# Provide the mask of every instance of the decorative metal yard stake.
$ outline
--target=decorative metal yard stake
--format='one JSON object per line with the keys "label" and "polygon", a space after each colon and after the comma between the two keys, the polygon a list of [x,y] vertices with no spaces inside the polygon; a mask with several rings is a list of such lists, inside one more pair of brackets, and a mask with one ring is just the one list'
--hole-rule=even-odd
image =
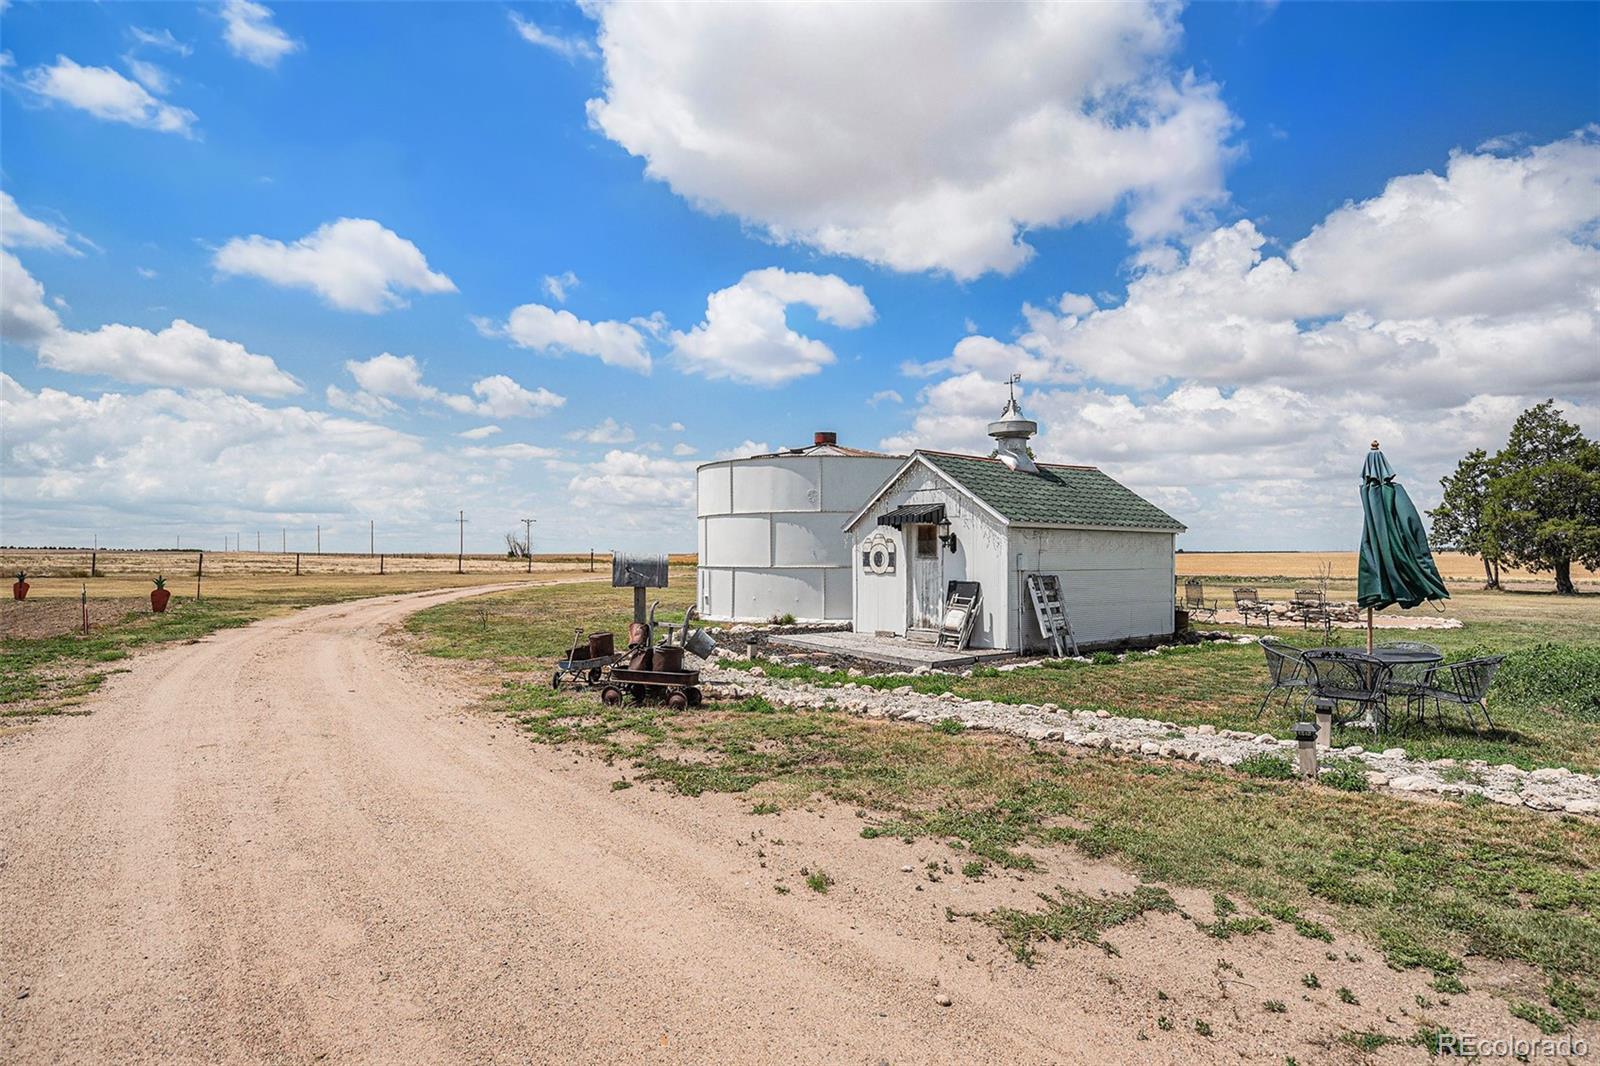
{"label": "decorative metal yard stake", "polygon": [[1297,771],[1299,776],[1314,779],[1317,775],[1316,726],[1307,722],[1298,722],[1294,727],[1294,733],[1297,744]]}
{"label": "decorative metal yard stake", "polygon": [[1319,698],[1315,702],[1317,745],[1322,748],[1332,749],[1332,722],[1335,705],[1335,701],[1325,698]]}

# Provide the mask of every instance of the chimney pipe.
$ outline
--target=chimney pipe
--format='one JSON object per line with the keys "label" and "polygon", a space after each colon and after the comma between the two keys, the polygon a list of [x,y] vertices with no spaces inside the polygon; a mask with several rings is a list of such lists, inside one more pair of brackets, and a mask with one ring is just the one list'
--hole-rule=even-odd
{"label": "chimney pipe", "polygon": [[818,446],[825,445],[837,445],[837,433],[832,431],[816,431],[814,434],[814,445]]}

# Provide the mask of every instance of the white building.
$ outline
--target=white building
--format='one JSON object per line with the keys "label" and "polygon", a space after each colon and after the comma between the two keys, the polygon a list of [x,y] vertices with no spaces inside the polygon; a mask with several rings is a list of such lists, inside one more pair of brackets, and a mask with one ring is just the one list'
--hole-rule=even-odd
{"label": "white building", "polygon": [[718,620],[763,621],[789,614],[802,621],[849,620],[852,608],[851,550],[843,525],[902,463],[904,457],[841,447],[832,432],[818,432],[811,447],[705,464],[697,468],[697,508],[699,532],[698,609],[703,618]]}
{"label": "white building", "polygon": [[977,582],[982,596],[970,647],[1033,651],[1046,647],[1024,582],[1030,573],[1057,575],[1075,637],[1080,645],[1170,634],[1174,627],[1174,541],[1183,524],[1094,467],[1034,463],[1025,444],[1038,427],[1022,416],[1014,397],[989,431],[998,443],[995,458],[919,450],[909,456],[844,525],[850,539],[854,581],[851,616],[856,633],[926,636],[939,627],[950,582]]}

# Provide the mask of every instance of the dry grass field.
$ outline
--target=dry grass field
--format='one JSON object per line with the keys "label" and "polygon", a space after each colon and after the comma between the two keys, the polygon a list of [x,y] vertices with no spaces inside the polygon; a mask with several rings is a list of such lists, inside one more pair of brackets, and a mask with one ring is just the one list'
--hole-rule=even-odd
{"label": "dry grass field", "polygon": [[[311,599],[346,598],[529,579],[528,562],[499,555],[467,555],[463,574],[456,574],[457,556],[442,554],[385,555],[381,558],[362,554],[301,553],[297,575],[295,553],[205,552],[200,592],[202,597],[279,600],[290,605]],[[194,598],[201,553],[187,550],[99,550],[92,558],[96,577],[90,578],[91,552],[79,549],[0,549],[0,571],[8,588],[18,571],[27,572],[30,588],[27,602],[67,598],[76,601],[86,588],[93,617],[95,604],[118,600],[146,601],[156,575],[163,575],[175,597]],[[536,554],[531,578],[545,580],[589,572],[590,560],[587,554]],[[2,632],[18,636],[16,604],[6,596]],[[593,564],[596,577],[610,577],[610,554],[596,553]]]}
{"label": "dry grass field", "polygon": [[[1331,567],[1334,581],[1354,582],[1357,576],[1357,552],[1182,552],[1175,557],[1178,577],[1247,577],[1257,579],[1271,577],[1314,579],[1320,577],[1324,567]],[[1460,553],[1442,552],[1436,554],[1435,559],[1441,574],[1448,583],[1482,584],[1483,568],[1479,559]],[[1553,579],[1549,573],[1535,574],[1520,570],[1502,569],[1502,582],[1521,584],[1551,583]],[[1575,582],[1600,583],[1600,572],[1574,565],[1573,576]]]}

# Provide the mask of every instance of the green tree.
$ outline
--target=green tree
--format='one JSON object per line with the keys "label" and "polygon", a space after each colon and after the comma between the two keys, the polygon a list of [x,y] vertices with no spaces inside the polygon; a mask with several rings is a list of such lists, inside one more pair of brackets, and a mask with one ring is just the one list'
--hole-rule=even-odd
{"label": "green tree", "polygon": [[1507,446],[1492,459],[1493,469],[1481,521],[1505,562],[1536,572],[1552,570],[1558,594],[1576,593],[1570,570],[1574,560],[1588,567],[1600,567],[1600,446],[1584,437],[1579,427],[1566,421],[1550,399],[1520,414],[1509,435]]}
{"label": "green tree", "polygon": [[1430,538],[1436,548],[1480,557],[1485,570],[1486,589],[1500,588],[1500,551],[1484,519],[1494,467],[1484,449],[1472,451],[1459,462],[1455,472],[1441,479],[1443,496],[1438,507],[1428,512],[1432,520]]}

